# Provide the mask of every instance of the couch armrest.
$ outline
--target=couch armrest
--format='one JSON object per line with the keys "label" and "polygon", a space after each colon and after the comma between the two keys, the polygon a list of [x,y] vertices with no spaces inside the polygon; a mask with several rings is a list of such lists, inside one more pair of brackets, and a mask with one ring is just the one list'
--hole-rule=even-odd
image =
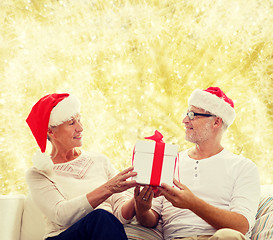
{"label": "couch armrest", "polygon": [[0,195],[0,232],[1,240],[19,240],[20,238],[21,223],[25,197],[24,195]]}

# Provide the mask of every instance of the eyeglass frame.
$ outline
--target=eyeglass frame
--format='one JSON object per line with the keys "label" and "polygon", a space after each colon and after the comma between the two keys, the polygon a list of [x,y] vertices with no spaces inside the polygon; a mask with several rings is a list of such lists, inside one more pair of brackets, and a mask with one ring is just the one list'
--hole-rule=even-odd
{"label": "eyeglass frame", "polygon": [[211,117],[216,117],[216,115],[203,113],[198,113],[191,111],[184,113],[184,117],[189,116],[187,117],[191,120],[194,120],[195,118],[195,116]]}

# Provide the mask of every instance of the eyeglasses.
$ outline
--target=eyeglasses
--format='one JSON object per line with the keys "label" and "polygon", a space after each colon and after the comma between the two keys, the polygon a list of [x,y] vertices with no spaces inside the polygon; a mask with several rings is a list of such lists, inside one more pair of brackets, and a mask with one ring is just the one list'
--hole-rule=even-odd
{"label": "eyeglasses", "polygon": [[188,116],[190,120],[192,120],[196,117],[194,116],[198,116],[209,117],[215,116],[217,115],[208,114],[200,113],[196,113],[191,111],[189,112],[184,113],[184,117]]}

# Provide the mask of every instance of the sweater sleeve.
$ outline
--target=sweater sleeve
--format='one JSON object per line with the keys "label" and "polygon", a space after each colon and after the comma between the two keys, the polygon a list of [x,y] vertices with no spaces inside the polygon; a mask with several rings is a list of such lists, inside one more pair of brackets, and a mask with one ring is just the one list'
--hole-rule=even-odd
{"label": "sweater sleeve", "polygon": [[111,200],[112,202],[113,210],[113,214],[119,219],[122,224],[125,224],[131,222],[131,218],[130,220],[126,220],[122,215],[122,207],[127,200],[129,200],[129,194],[125,193],[127,192],[123,192],[121,193],[117,193],[113,195]]}
{"label": "sweater sleeve", "polygon": [[[122,215],[122,207],[126,201],[130,199],[130,198],[134,196],[131,194],[130,190],[127,190],[127,191],[119,193],[116,193],[112,195],[110,200],[111,202],[113,213],[120,221],[123,225],[124,224],[131,222],[131,220],[126,220]],[[106,159],[105,166],[106,168],[107,176],[109,180],[118,174],[118,172],[114,166],[111,163],[107,157]]]}
{"label": "sweater sleeve", "polygon": [[34,168],[31,169],[26,172],[26,180],[29,187],[30,192],[33,199],[42,212],[48,219],[57,224],[63,226],[69,226],[73,224],[79,220],[93,210],[87,199],[85,194],[71,199],[67,199],[61,192],[56,184],[47,176]]}

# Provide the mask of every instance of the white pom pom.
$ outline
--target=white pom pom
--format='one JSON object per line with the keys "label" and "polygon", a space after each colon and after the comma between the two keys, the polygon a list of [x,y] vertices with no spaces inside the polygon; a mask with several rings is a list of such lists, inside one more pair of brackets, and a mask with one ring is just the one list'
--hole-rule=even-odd
{"label": "white pom pom", "polygon": [[45,172],[48,173],[53,170],[53,167],[54,165],[52,161],[49,156],[44,153],[43,153],[39,150],[34,154],[33,159],[33,166],[37,169]]}

